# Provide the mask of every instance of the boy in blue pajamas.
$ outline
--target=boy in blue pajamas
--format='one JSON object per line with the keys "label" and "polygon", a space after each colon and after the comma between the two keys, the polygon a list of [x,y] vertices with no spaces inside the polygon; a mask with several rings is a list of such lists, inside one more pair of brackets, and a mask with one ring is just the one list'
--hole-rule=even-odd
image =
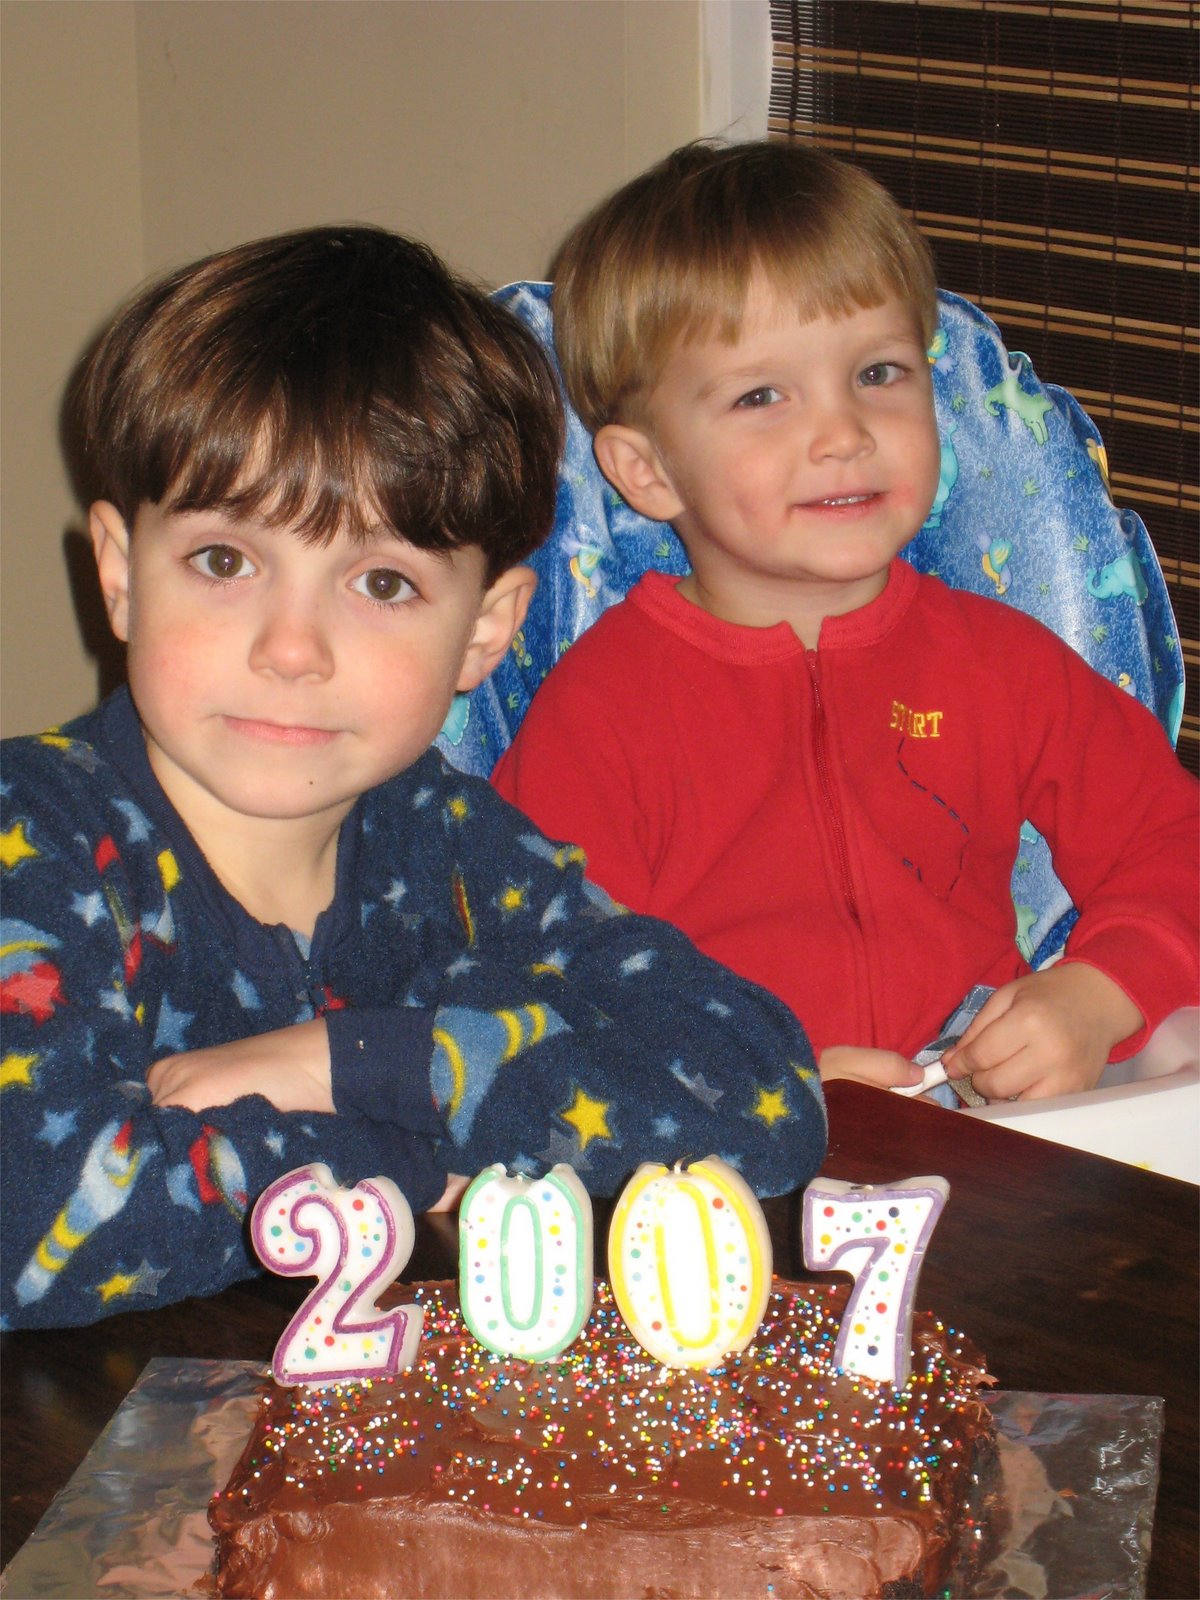
{"label": "boy in blue pajamas", "polygon": [[216,1290],[257,1270],[242,1239],[246,1207],[280,1173],[320,1159],[344,1185],[380,1173],[398,1182],[415,1211],[452,1203],[465,1177],[496,1160],[527,1173],[567,1160],[597,1194],[612,1193],[639,1161],[722,1154],[763,1194],[806,1183],[824,1154],[825,1118],[807,1040],[785,1005],[706,959],[666,924],[625,913],[585,878],[581,853],[548,840],[482,782],[455,773],[430,747],[456,691],[474,688],[505,653],[522,621],[535,579],[521,563],[550,528],[562,423],[554,380],[532,336],[420,246],[373,228],[325,228],[262,241],[206,259],[146,288],[118,316],[87,362],[76,400],[100,493],[88,516],[105,604],[128,653],[128,687],[61,730],[4,744],[0,862],[3,873],[2,1051],[3,1327],[58,1326]]}

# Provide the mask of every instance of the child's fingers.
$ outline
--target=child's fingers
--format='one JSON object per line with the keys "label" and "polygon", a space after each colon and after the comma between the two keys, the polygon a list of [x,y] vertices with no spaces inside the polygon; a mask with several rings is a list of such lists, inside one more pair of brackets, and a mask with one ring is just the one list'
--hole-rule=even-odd
{"label": "child's fingers", "polygon": [[1113,982],[1086,963],[1063,963],[1046,971],[1025,976],[997,991],[978,1013],[957,1047],[943,1057],[949,1076],[969,1075],[978,1091],[990,1099],[1035,1099],[1087,1090],[1097,1083],[1113,1044],[1142,1024],[1141,1014]]}
{"label": "child's fingers", "polygon": [[990,1101],[1016,1099],[1029,1100],[1070,1092],[1086,1086],[1070,1036],[1037,1006],[1024,1001],[1011,1005],[968,1042],[966,1035],[955,1053],[955,1062],[946,1064],[952,1076],[968,1075],[977,1091]]}
{"label": "child's fingers", "polygon": [[891,1092],[910,1098],[925,1094],[947,1081],[947,1075],[941,1061],[937,1060],[922,1068],[922,1076],[920,1080],[911,1084],[892,1084]]}
{"label": "child's fingers", "polygon": [[870,1047],[837,1046],[825,1048],[820,1057],[820,1071],[823,1082],[837,1078],[848,1078],[882,1088],[913,1087],[920,1088],[922,1081],[922,1070],[899,1053]]}
{"label": "child's fingers", "polygon": [[1028,1048],[1021,1048],[993,1068],[976,1070],[971,1075],[971,1081],[976,1090],[989,1102],[1031,1098],[1037,1094],[1040,1080],[1039,1067]]}
{"label": "child's fingers", "polygon": [[870,1062],[864,1076],[864,1080],[884,1088],[922,1089],[924,1082],[924,1072],[906,1057],[898,1053],[881,1051],[873,1053],[882,1059]]}
{"label": "child's fingers", "polygon": [[[957,1047],[944,1058],[949,1077],[968,1076],[976,1090],[989,1101],[1031,1098],[1054,1090],[1042,1087],[1045,1063],[1033,1047],[1027,1017],[1020,1006],[1013,1003],[1016,997],[1013,992],[998,991],[974,1020]],[[992,1001],[1001,1001],[993,1010]]]}
{"label": "child's fingers", "polygon": [[1041,1074],[1041,1068],[1018,1012],[1010,1008],[991,1021],[969,1044],[959,1044],[954,1064],[946,1064],[952,1077],[968,1076],[975,1090],[989,1102],[1031,1097],[1036,1092]]}
{"label": "child's fingers", "polygon": [[1004,1034],[993,1035],[993,1030],[1011,1011],[1015,997],[1015,985],[1007,985],[991,995],[971,1022],[957,1043],[941,1057],[949,1077],[974,1076],[975,1072],[988,1070],[1000,1064],[1020,1045],[1016,1039],[1006,1048]]}

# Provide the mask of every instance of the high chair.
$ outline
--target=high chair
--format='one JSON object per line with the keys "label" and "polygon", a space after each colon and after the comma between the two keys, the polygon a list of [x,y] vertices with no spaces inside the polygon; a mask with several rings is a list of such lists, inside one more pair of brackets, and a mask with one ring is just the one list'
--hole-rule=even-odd
{"label": "high chair", "polygon": [[[920,570],[1026,611],[1054,630],[1098,670],[1151,709],[1175,743],[1182,718],[1184,676],[1179,637],[1159,563],[1143,522],[1132,510],[1115,508],[1109,493],[1106,457],[1099,431],[1068,392],[1039,380],[1025,354],[1008,351],[997,328],[973,303],[941,290],[938,330],[929,354],[941,448],[941,475],[930,517],[902,554]],[[595,466],[589,435],[570,406],[553,531],[531,561],[540,581],[525,624],[504,661],[477,691],[458,698],[437,742],[449,761],[485,777],[511,741],[542,678],[576,638],[650,568],[678,576],[688,570],[686,554],[670,525],[642,518],[620,499]],[[1013,895],[1016,943],[1030,964],[1037,967],[1060,952],[1076,916],[1069,897],[1054,873],[1047,844],[1028,823],[1014,843]],[[553,355],[552,285],[521,281],[498,291],[496,297],[532,328]],[[1116,1093],[1141,1093],[1133,1082],[1109,1086]],[[1194,1025],[1189,1057],[1195,1073]],[[1071,1099],[1080,1112],[1086,1095]]]}

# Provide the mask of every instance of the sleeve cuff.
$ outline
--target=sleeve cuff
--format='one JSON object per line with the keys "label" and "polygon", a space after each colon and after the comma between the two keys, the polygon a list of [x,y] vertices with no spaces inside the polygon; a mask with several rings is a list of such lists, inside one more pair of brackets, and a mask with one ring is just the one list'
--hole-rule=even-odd
{"label": "sleeve cuff", "polygon": [[1111,924],[1098,929],[1086,928],[1082,937],[1071,936],[1063,960],[1084,962],[1098,969],[1120,987],[1143,1015],[1143,1026],[1115,1047],[1109,1060],[1120,1061],[1140,1050],[1158,1025],[1178,1008],[1197,1004],[1194,956],[1189,954],[1185,942],[1166,931],[1136,924],[1130,925]]}
{"label": "sleeve cuff", "polygon": [[332,1093],[336,1113],[353,1112],[376,1122],[393,1123],[440,1140],[448,1137],[445,1123],[434,1103],[430,1080],[433,1010],[421,1007],[331,1010],[325,1013],[330,1052]]}

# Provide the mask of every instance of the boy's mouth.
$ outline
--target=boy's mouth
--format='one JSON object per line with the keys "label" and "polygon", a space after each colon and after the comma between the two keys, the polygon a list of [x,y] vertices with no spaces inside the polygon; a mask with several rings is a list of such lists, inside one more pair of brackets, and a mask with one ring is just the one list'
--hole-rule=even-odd
{"label": "boy's mouth", "polygon": [[802,503],[800,509],[807,511],[816,511],[849,512],[870,507],[880,502],[884,495],[879,491],[866,491],[851,494],[817,497]]}
{"label": "boy's mouth", "polygon": [[246,718],[230,717],[226,720],[234,730],[249,737],[273,743],[300,746],[323,744],[335,738],[336,734],[331,730],[301,725],[280,724],[272,722]]}

